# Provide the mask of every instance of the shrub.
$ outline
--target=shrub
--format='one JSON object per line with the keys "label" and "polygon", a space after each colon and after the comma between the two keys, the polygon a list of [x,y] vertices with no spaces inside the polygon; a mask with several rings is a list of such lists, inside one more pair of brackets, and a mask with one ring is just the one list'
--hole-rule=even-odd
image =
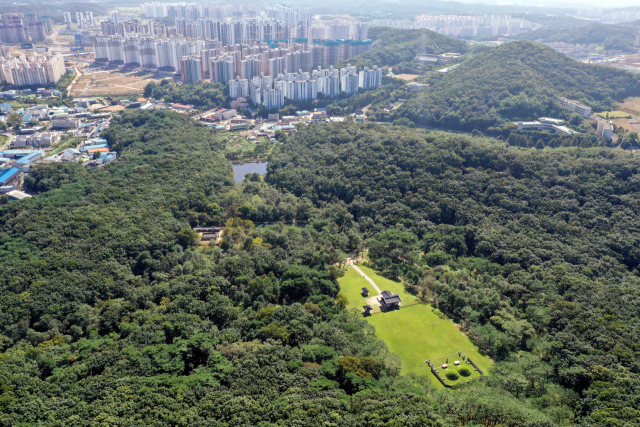
{"label": "shrub", "polygon": [[468,377],[471,376],[472,372],[468,367],[461,367],[458,371],[459,374],[464,377]]}
{"label": "shrub", "polygon": [[457,372],[455,371],[450,371],[446,373],[446,376],[449,380],[454,381],[459,379],[459,376]]}

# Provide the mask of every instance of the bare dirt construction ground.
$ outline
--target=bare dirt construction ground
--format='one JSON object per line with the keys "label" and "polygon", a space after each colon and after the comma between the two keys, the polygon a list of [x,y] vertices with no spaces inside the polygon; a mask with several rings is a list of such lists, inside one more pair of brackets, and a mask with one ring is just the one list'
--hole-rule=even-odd
{"label": "bare dirt construction ground", "polygon": [[89,96],[125,95],[142,93],[145,86],[150,82],[159,82],[160,80],[154,79],[152,74],[141,72],[123,72],[119,71],[103,71],[85,74],[78,80],[71,92],[74,97]]}
{"label": "bare dirt construction ground", "polygon": [[640,110],[640,97],[634,97],[630,98],[627,98],[623,103],[619,104],[619,110],[626,112],[636,117],[629,119],[623,118],[612,120],[615,125],[634,131],[640,131]]}
{"label": "bare dirt construction ground", "polygon": [[410,81],[418,77],[419,77],[419,75],[409,74],[397,74],[399,75],[395,75],[395,77],[406,81]]}

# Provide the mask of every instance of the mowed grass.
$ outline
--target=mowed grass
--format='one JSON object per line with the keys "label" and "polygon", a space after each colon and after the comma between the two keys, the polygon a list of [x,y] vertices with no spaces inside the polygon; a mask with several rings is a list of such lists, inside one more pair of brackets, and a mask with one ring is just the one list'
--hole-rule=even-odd
{"label": "mowed grass", "polygon": [[[402,358],[402,372],[428,376],[436,388],[444,388],[431,372],[425,361],[429,359],[434,363],[447,383],[453,384],[479,377],[479,373],[473,371],[473,367],[462,360],[457,353],[459,351],[468,356],[487,374],[492,363],[489,358],[480,354],[477,348],[458,328],[452,321],[443,319],[437,316],[430,305],[420,303],[419,298],[407,292],[402,282],[397,282],[379,275],[373,269],[359,265],[360,269],[377,284],[381,291],[388,290],[401,296],[403,306],[398,310],[382,313],[375,307],[373,315],[365,319],[376,328],[377,336],[385,342],[391,351]],[[375,295],[373,288],[354,268],[348,268],[339,281],[341,292],[348,297],[348,309],[355,308],[361,311],[366,302],[361,293],[362,286],[369,288],[371,297]],[[458,359],[462,366],[468,366],[473,373],[470,377],[461,377],[456,381],[451,381],[445,378],[446,371],[440,367],[449,359],[449,370],[456,369],[453,362]]]}
{"label": "mowed grass", "polygon": [[369,282],[364,279],[354,268],[348,268],[343,277],[339,278],[339,282],[341,290],[340,292],[346,296],[348,300],[347,309],[357,308],[362,312],[362,307],[367,303],[361,293],[361,289],[366,286],[370,291],[370,295],[374,295],[375,292]]}
{"label": "mowed grass", "polygon": [[[376,335],[386,343],[390,351],[400,356],[402,360],[402,373],[413,373],[428,376],[437,388],[444,388],[431,372],[425,361],[429,358],[439,370],[440,374],[447,383],[453,384],[465,381],[470,378],[476,378],[480,376],[471,365],[467,365],[458,354],[458,350],[470,358],[487,374],[489,369],[492,364],[489,358],[480,354],[476,346],[450,321],[439,318],[429,304],[420,304],[385,313],[380,313],[367,317],[367,321],[376,327]],[[453,362],[458,359],[462,366],[468,366],[473,373],[471,377],[466,378],[461,376],[459,380],[454,382],[446,379],[445,375],[447,371],[441,368],[449,357],[449,370],[455,369]]]}
{"label": "mowed grass", "polygon": [[[419,298],[409,293],[405,290],[404,283],[400,281],[395,281],[384,277],[380,275],[373,269],[360,265],[357,266],[370,278],[377,284],[381,291],[388,290],[399,295],[401,299],[401,304],[404,306],[422,302]],[[372,291],[371,296],[374,291],[371,286],[366,286]],[[364,281],[369,285],[369,282]]]}
{"label": "mowed grass", "polygon": [[624,111],[616,110],[617,111],[613,111],[596,113],[597,116],[603,118],[615,119],[620,118],[631,118],[634,116],[633,115],[629,113]]}

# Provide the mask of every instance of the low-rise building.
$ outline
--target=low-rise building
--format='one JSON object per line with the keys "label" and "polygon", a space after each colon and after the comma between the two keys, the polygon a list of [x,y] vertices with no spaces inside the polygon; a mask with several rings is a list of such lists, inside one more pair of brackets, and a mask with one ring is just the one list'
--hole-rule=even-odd
{"label": "low-rise building", "polygon": [[0,186],[7,186],[16,181],[22,175],[20,167],[12,167],[4,171],[0,172]]}
{"label": "low-rise building", "polygon": [[52,127],[59,129],[76,129],[81,127],[81,121],[78,119],[62,119],[54,118],[52,121]]}
{"label": "low-rise building", "polygon": [[590,117],[592,111],[591,107],[589,107],[577,101],[571,100],[560,96],[559,101],[561,106],[568,109],[576,112],[580,114],[586,118]]}
{"label": "low-rise building", "polygon": [[516,122],[517,130],[529,130],[552,131],[559,134],[568,135],[573,135],[579,133],[567,127],[553,124],[547,122],[543,123],[539,121],[528,122],[524,122]]}

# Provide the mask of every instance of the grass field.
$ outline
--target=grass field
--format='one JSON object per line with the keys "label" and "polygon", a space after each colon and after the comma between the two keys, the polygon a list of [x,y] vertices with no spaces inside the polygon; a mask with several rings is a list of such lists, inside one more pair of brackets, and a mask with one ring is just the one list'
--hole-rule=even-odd
{"label": "grass field", "polygon": [[[419,303],[421,302],[419,298],[409,293],[405,290],[404,285],[401,281],[395,281],[381,276],[372,269],[361,265],[357,265],[361,270],[377,284],[381,291],[388,290],[399,295],[401,298],[403,306]],[[367,287],[371,289],[371,285]]]}
{"label": "grass field", "polygon": [[597,116],[603,118],[615,119],[622,118],[626,118],[633,117],[633,115],[628,112],[618,110],[614,111],[596,113]]}
{"label": "grass field", "polygon": [[[447,372],[440,367],[449,358],[449,370],[454,369],[453,361],[459,360],[463,366],[469,366],[457,355],[458,350],[470,357],[486,374],[492,363],[488,357],[480,355],[477,348],[458,328],[452,321],[443,319],[437,316],[430,305],[420,303],[419,298],[407,292],[402,282],[397,282],[381,276],[370,268],[359,265],[360,269],[377,284],[381,290],[389,290],[401,296],[403,306],[398,310],[381,313],[378,307],[374,307],[374,314],[366,318],[369,323],[376,327],[377,336],[385,342],[391,351],[402,358],[402,372],[428,376],[434,385],[439,388],[444,388],[430,371],[424,360],[430,359],[438,368],[443,378]],[[339,279],[341,292],[348,297],[348,309],[355,308],[361,311],[366,302],[361,293],[361,287],[369,287],[371,296],[376,295],[371,285],[354,268],[348,268],[344,276]],[[469,379],[461,376],[459,380],[454,382],[447,379],[447,383],[452,384]],[[473,372],[471,379],[479,376],[478,372]]]}
{"label": "grass field", "polygon": [[85,140],[85,138],[79,137],[72,137],[70,138],[62,139],[58,144],[54,150],[49,154],[52,155],[59,153],[69,148],[74,148],[78,146],[81,142]]}
{"label": "grass field", "polygon": [[357,308],[362,312],[362,308],[365,304],[365,299],[361,294],[361,290],[363,287],[372,288],[369,282],[364,279],[354,268],[348,268],[346,271],[344,276],[339,279],[341,291],[348,299],[348,304],[347,308]]}
{"label": "grass field", "polygon": [[434,385],[439,388],[444,388],[431,372],[425,361],[429,358],[439,370],[442,377],[449,383],[454,384],[468,379],[461,376],[458,381],[451,381],[445,378],[446,371],[440,367],[449,359],[449,370],[454,369],[453,362],[458,359],[464,366],[469,366],[473,372],[472,376],[467,378],[476,378],[480,376],[470,365],[466,365],[458,355],[459,351],[471,358],[486,374],[491,365],[490,359],[480,354],[476,346],[450,321],[439,318],[429,304],[420,304],[385,313],[375,314],[367,318],[368,322],[376,327],[376,335],[386,343],[390,351],[400,356],[402,360],[402,373],[413,373],[429,377]]}

